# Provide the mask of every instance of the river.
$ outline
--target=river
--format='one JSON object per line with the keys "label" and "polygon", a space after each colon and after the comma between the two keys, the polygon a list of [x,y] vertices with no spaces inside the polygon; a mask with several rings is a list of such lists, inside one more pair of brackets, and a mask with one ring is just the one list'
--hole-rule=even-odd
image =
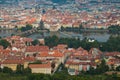
{"label": "river", "polygon": [[[100,34],[102,33],[93,33],[85,34],[81,34],[70,32],[60,32],[58,33],[57,34],[59,37],[68,38],[79,38],[81,40],[85,38],[85,37],[88,38],[92,38],[100,42],[105,42],[109,39],[110,35],[111,34],[105,33]],[[0,36],[3,37],[12,36],[10,35],[17,33],[13,30],[0,30]],[[38,39],[43,38],[43,36],[39,33],[35,33],[37,34],[33,34],[27,37],[34,39]],[[44,37],[46,37],[51,35],[51,34],[52,33],[50,33],[44,33]],[[52,34],[53,35],[57,33],[54,33],[53,33]]]}
{"label": "river", "polygon": [[[63,38],[79,38],[81,40],[85,38],[91,38],[97,40],[99,42],[105,42],[109,39],[110,35],[111,34],[105,33],[100,34],[102,33],[93,33],[85,34],[81,34],[69,32],[60,32],[58,33],[52,33],[52,35],[56,35]],[[40,33],[36,33],[38,34],[34,34],[27,37],[34,39],[38,39],[43,37]],[[44,33],[44,37],[52,36],[51,35],[51,33]]]}
{"label": "river", "polygon": [[0,37],[4,38],[5,37],[13,35],[11,34],[16,34],[16,31],[14,30],[0,30]]}

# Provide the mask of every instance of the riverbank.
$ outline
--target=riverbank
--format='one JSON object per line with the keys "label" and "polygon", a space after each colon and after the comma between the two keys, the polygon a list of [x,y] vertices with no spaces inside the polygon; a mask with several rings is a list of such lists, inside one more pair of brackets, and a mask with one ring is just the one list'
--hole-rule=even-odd
{"label": "riverbank", "polygon": [[[64,32],[60,31],[57,31],[59,32],[45,32],[43,33],[39,32],[31,34],[26,36],[27,37],[34,39],[38,39],[43,38],[54,35],[56,35],[61,38],[78,38],[76,39],[80,38],[78,39],[83,40],[85,38],[97,40],[99,42],[105,42],[111,37],[109,36],[114,36],[115,37],[119,35],[114,35],[104,32],[106,33],[92,33],[94,32],[88,33],[84,33],[70,32],[62,31]],[[0,35],[2,38],[13,35],[17,35],[15,34],[19,33],[14,30],[0,30]]]}

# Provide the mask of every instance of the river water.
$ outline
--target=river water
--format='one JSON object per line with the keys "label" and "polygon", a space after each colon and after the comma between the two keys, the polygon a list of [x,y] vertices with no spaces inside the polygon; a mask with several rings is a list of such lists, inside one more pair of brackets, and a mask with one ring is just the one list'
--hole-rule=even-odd
{"label": "river water", "polygon": [[13,30],[0,30],[0,37],[4,38],[5,37],[13,35],[11,34],[15,34],[17,33]]}
{"label": "river water", "polygon": [[[100,42],[105,42],[109,39],[110,35],[111,34],[105,33],[100,34],[102,33],[93,33],[85,34],[81,34],[70,32],[60,32],[58,33],[53,33],[51,34],[54,35],[55,34],[56,36],[56,34],[60,37],[67,38],[79,38],[81,40],[85,38],[92,38]],[[11,36],[11,35],[17,33],[13,30],[0,30],[0,37],[4,37]],[[27,37],[34,39],[38,39],[43,38],[43,36],[39,33],[35,33],[37,34],[33,34]],[[45,33],[44,32],[44,37],[45,37],[52,35],[50,34],[52,33]]]}
{"label": "river water", "polygon": [[[60,32],[58,33],[52,33],[52,35],[56,35],[63,38],[79,38],[81,40],[85,38],[91,38],[97,40],[99,42],[105,42],[109,39],[110,35],[111,34],[105,33],[100,34],[102,33],[95,33],[83,34],[73,33],[69,32],[71,33],[65,32]],[[43,37],[40,33],[36,33],[38,34],[35,34],[28,36],[29,38],[36,39],[43,38]],[[44,37],[52,36],[51,35],[51,33],[44,33]]]}

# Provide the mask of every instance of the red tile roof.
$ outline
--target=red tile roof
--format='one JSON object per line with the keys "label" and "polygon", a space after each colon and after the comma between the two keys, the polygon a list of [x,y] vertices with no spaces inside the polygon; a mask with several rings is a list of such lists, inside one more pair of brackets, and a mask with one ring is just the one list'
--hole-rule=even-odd
{"label": "red tile roof", "polygon": [[38,57],[63,57],[64,55],[65,54],[58,52],[60,51],[53,51],[51,52],[43,52],[38,55]]}
{"label": "red tile roof", "polygon": [[120,55],[120,52],[107,52],[106,51],[105,56],[115,56]]}
{"label": "red tile roof", "polygon": [[20,38],[20,36],[12,36],[11,39],[15,40],[19,40]]}
{"label": "red tile roof", "polygon": [[66,64],[73,65],[90,65],[90,62],[79,62],[71,61],[67,61]]}
{"label": "red tile roof", "polygon": [[46,63],[48,64],[30,64],[29,67],[32,68],[51,68],[51,63]]}
{"label": "red tile roof", "polygon": [[24,62],[24,60],[5,60],[1,63],[4,64],[23,64]]}
{"label": "red tile roof", "polygon": [[45,51],[49,51],[49,47],[47,46],[29,46],[26,48],[26,52],[40,52]]}
{"label": "red tile roof", "polygon": [[28,57],[25,57],[24,60],[26,61],[30,61],[31,62],[35,61],[35,57],[30,57],[32,56]]}
{"label": "red tile roof", "polygon": [[98,48],[91,48],[89,52],[89,54],[96,55],[101,55],[102,54],[102,50],[101,52]]}
{"label": "red tile roof", "polygon": [[0,49],[0,53],[4,55],[6,55],[10,54],[11,50],[5,49],[1,50]]}
{"label": "red tile roof", "polygon": [[32,42],[33,41],[32,38],[23,38],[23,41],[26,42]]}
{"label": "red tile roof", "polygon": [[3,46],[0,45],[0,49],[3,49]]}
{"label": "red tile roof", "polygon": [[67,45],[63,44],[60,44],[58,45],[57,46],[58,49],[63,49],[67,48]]}

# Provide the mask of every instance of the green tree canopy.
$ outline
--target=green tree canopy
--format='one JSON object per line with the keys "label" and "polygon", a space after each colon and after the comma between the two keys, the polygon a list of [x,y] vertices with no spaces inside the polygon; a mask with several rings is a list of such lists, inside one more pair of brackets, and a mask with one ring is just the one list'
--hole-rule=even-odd
{"label": "green tree canopy", "polygon": [[24,74],[30,74],[31,73],[31,69],[28,67],[24,69]]}
{"label": "green tree canopy", "polygon": [[0,39],[0,46],[1,44],[4,48],[4,49],[8,47],[9,45],[10,47],[10,43],[6,40],[4,39]]}
{"label": "green tree canopy", "polygon": [[23,74],[24,72],[24,66],[20,64],[17,65],[16,73],[19,74]]}
{"label": "green tree canopy", "polygon": [[108,28],[109,32],[113,34],[120,34],[120,26],[118,25],[113,25],[109,27]]}
{"label": "green tree canopy", "polygon": [[19,29],[23,32],[29,30],[30,30],[34,27],[32,25],[28,24],[24,27],[22,27]]}
{"label": "green tree canopy", "polygon": [[32,41],[32,45],[35,45],[33,46],[38,45],[40,44],[39,40],[35,39],[37,40]]}
{"label": "green tree canopy", "polygon": [[120,71],[120,66],[117,66],[116,69],[116,71]]}
{"label": "green tree canopy", "polygon": [[11,68],[5,67],[4,67],[2,71],[4,72],[2,73],[12,73],[13,72]]}

